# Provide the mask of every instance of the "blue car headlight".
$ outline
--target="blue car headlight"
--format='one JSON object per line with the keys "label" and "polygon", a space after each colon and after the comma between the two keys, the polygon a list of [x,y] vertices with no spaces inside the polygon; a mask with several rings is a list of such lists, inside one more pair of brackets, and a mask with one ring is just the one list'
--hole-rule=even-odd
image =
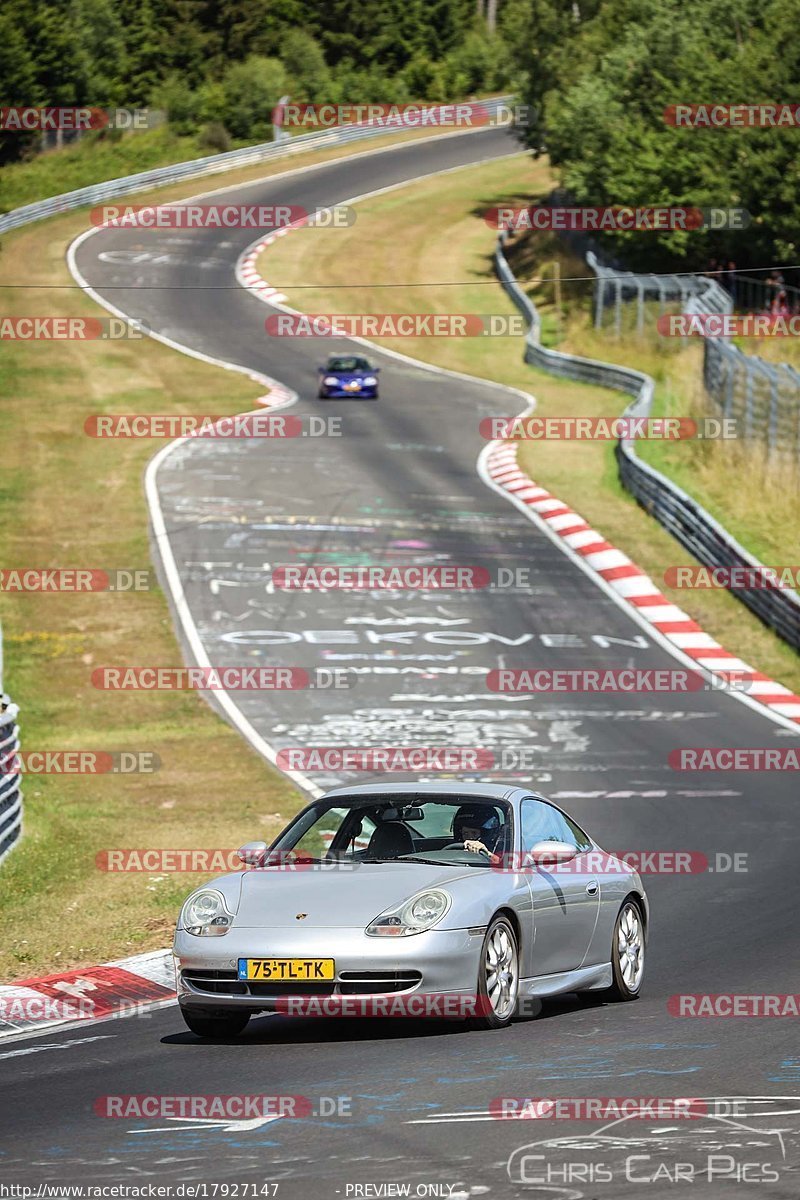
{"label": "blue car headlight", "polygon": [[364,385],[369,386],[376,386],[378,381],[376,377],[372,376],[368,376],[363,379]]}
{"label": "blue car headlight", "polygon": [[445,916],[451,905],[451,897],[441,889],[427,889],[398,906],[386,910],[377,916],[367,927],[365,931],[368,936],[409,936],[428,930],[434,926]]}
{"label": "blue car headlight", "polygon": [[187,932],[196,936],[220,936],[227,933],[233,922],[233,915],[228,911],[222,894],[214,889],[204,888],[189,897],[183,907],[178,925]]}
{"label": "blue car headlight", "polygon": [[322,383],[326,386],[333,387],[339,385],[339,379],[334,376],[325,376]]}

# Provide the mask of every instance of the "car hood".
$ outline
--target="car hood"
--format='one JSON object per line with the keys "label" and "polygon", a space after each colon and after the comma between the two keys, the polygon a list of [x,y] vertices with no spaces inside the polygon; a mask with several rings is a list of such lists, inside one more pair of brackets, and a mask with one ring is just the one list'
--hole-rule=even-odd
{"label": "car hood", "polygon": [[245,872],[241,877],[240,899],[235,921],[236,927],[253,928],[294,926],[301,912],[307,914],[308,925],[320,928],[342,927],[364,929],[369,922],[386,909],[401,903],[425,888],[450,886],[457,881],[485,875],[483,869],[407,863],[359,864],[348,867],[308,867],[304,869],[260,869]]}

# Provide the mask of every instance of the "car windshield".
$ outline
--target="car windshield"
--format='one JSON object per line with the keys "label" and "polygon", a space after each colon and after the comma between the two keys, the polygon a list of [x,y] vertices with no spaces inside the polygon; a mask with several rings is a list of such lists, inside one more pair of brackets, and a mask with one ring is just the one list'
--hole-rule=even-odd
{"label": "car windshield", "polygon": [[313,862],[331,861],[372,862],[377,863],[416,862],[445,865],[490,866],[512,847],[511,810],[505,803],[487,799],[452,796],[388,796],[339,797],[319,802],[300,815],[276,840],[265,860],[265,866],[290,858]]}
{"label": "car windshield", "polygon": [[343,357],[333,357],[328,360],[328,370],[335,372],[342,372],[365,371],[371,370],[368,362],[365,358],[354,356],[345,356]]}

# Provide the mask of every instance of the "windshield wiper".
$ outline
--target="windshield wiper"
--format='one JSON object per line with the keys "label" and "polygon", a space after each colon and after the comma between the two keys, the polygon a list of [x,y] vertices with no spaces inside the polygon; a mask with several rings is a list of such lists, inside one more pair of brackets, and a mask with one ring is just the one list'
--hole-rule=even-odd
{"label": "windshield wiper", "polygon": [[359,861],[363,863],[382,863],[405,862],[419,862],[425,864],[438,866],[443,865],[440,860],[435,860],[419,857],[412,855],[402,855],[404,856],[363,858]]}

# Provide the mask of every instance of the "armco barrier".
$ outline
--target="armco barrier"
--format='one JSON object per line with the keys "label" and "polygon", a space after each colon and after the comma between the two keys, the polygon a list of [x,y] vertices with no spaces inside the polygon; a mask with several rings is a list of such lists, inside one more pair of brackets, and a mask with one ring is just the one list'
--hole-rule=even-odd
{"label": "armco barrier", "polygon": [[[284,158],[316,149],[348,144],[374,137],[406,131],[407,126],[389,129],[377,122],[362,122],[299,135],[277,142],[264,143],[118,178],[55,196],[42,201],[15,209],[0,217],[0,233],[70,210],[93,204],[98,204],[122,195],[131,194],[159,186],[210,175]],[[495,116],[513,97],[504,96],[475,102],[491,116]],[[430,105],[434,113],[450,107]]]}
{"label": "armco barrier", "polygon": [[[20,839],[22,829],[22,794],[20,784],[20,775],[16,773],[8,773],[0,768],[0,863]],[[0,762],[13,758],[19,750],[19,732],[17,721],[18,707],[3,694],[0,698]]]}
{"label": "armco barrier", "polygon": [[[637,456],[634,439],[620,439],[616,452],[621,481],[645,509],[705,566],[763,567],[757,558],[750,554],[700,505],[670,480]],[[654,389],[654,379],[640,371],[546,348],[541,345],[541,324],[535,305],[519,286],[503,253],[508,234],[504,230],[499,234],[495,250],[495,268],[503,287],[530,324],[525,340],[525,361],[558,376],[617,390],[634,397],[624,414],[629,417],[648,417],[651,411]],[[731,592],[795,649],[800,649],[800,596],[788,589],[745,589]],[[686,302],[686,312],[730,311],[730,299],[714,280],[697,277]]]}

